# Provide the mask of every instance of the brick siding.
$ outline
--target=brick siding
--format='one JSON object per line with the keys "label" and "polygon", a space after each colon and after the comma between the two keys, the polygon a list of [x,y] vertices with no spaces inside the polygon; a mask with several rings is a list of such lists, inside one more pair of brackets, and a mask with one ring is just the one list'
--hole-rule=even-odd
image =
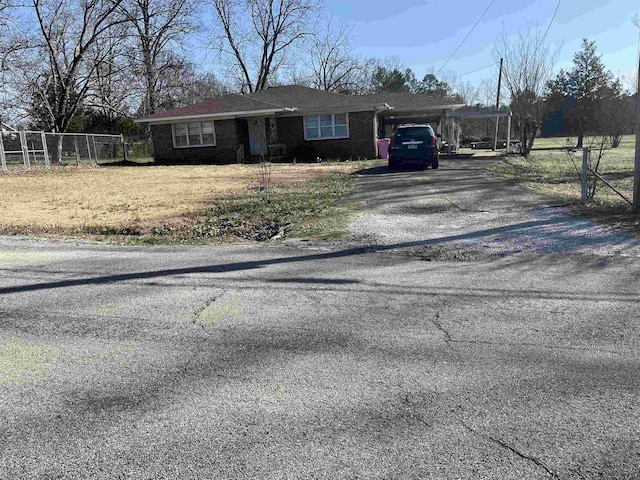
{"label": "brick siding", "polygon": [[[346,160],[353,159],[375,158],[377,154],[374,137],[374,112],[349,112],[349,139],[310,140],[304,140],[304,126],[303,117],[278,117],[276,121],[278,140],[286,145],[289,156],[301,156],[295,152],[312,152],[315,157]],[[244,145],[245,155],[249,156],[249,137],[247,120],[235,119],[214,121],[217,146],[186,148],[173,148],[171,125],[152,125],[151,129],[155,160],[159,163],[210,163],[221,164],[237,162],[236,152],[239,144]]]}
{"label": "brick siding", "polygon": [[242,121],[230,120],[214,121],[216,140],[216,146],[185,148],[173,148],[171,125],[167,124],[151,126],[154,156],[155,161],[159,163],[208,163],[223,164],[236,162],[236,153],[239,143],[245,144],[245,151],[248,151],[248,129],[245,121],[244,131],[242,127]]}
{"label": "brick siding", "polygon": [[311,140],[304,140],[304,124],[303,117],[277,117],[277,127],[279,142],[286,144],[289,155],[293,156],[297,150],[307,150],[311,147],[317,156],[323,158],[340,159],[344,160],[351,159],[376,158],[376,149],[374,135],[374,112],[353,112],[348,114],[349,120],[349,138],[345,139]]}

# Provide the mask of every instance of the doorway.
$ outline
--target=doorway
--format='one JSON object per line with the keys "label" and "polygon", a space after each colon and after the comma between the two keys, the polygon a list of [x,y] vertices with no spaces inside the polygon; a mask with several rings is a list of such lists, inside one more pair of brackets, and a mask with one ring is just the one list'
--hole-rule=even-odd
{"label": "doorway", "polygon": [[263,117],[247,118],[248,123],[250,151],[250,155],[261,155],[259,154],[267,155],[268,153],[265,120]]}

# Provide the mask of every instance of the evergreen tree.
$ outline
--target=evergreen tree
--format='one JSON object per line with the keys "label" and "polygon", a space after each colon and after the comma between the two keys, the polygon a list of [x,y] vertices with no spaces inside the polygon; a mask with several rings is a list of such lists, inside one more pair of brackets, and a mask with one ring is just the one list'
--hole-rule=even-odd
{"label": "evergreen tree", "polygon": [[582,49],[573,56],[573,68],[568,71],[561,70],[557,77],[549,82],[549,94],[547,99],[553,111],[558,112],[563,120],[566,132],[578,136],[576,148],[582,148],[585,135],[589,132],[594,132],[600,124],[598,114],[602,109],[602,103],[621,96],[621,89],[619,83],[613,80],[612,73],[605,69],[597,50],[595,42],[583,38]]}
{"label": "evergreen tree", "polygon": [[405,73],[396,68],[390,69],[380,66],[374,71],[372,82],[372,90],[377,93],[390,92],[405,92],[409,91],[409,86],[407,82],[408,77],[407,76],[408,73],[413,74],[409,68]]}

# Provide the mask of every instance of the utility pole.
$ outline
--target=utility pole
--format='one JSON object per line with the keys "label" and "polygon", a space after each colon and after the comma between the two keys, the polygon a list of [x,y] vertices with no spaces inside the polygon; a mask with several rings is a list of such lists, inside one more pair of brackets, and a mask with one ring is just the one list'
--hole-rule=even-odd
{"label": "utility pole", "polygon": [[639,59],[638,72],[638,78],[636,96],[636,113],[635,136],[635,151],[634,174],[633,210],[635,212],[640,212],[640,61]]}
{"label": "utility pole", "polygon": [[[502,77],[503,65],[503,58],[501,58],[500,61],[499,77],[498,82],[497,95],[496,106],[496,110],[499,110],[500,102],[501,81]],[[496,116],[495,133],[493,151],[497,150],[498,132],[499,122],[499,118],[500,117]],[[508,144],[507,147],[508,150]]]}
{"label": "utility pole", "polygon": [[[640,212],[640,53],[638,56],[638,72],[636,98],[636,114],[635,137],[635,150],[634,173],[634,185],[632,210],[635,212]],[[634,24],[640,29],[640,19],[637,15],[634,20]],[[638,42],[640,47],[640,32]]]}

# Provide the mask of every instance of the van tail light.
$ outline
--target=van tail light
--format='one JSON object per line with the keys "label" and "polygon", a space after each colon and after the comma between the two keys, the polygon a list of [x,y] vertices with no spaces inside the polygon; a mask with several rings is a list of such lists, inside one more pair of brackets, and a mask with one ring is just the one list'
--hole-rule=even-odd
{"label": "van tail light", "polygon": [[435,136],[431,136],[431,147],[435,147],[436,145],[436,138]]}
{"label": "van tail light", "polygon": [[389,146],[390,148],[394,148],[395,146],[395,137],[391,137]]}

